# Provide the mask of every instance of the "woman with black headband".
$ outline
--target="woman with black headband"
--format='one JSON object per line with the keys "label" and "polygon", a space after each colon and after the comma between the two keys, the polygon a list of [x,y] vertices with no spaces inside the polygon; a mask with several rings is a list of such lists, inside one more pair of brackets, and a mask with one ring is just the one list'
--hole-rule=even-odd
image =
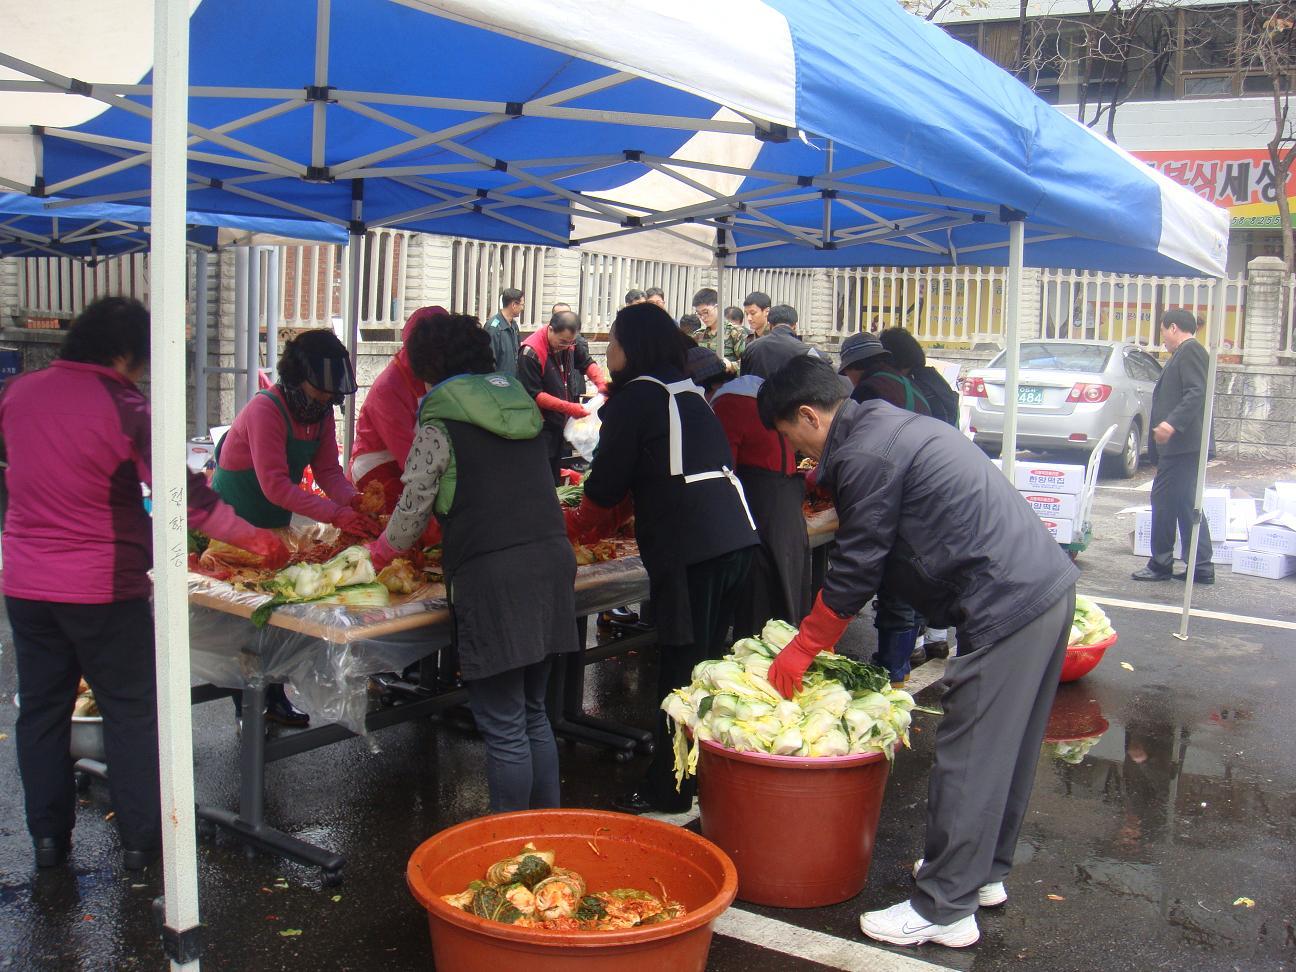
{"label": "woman with black headband", "polygon": [[[243,409],[217,447],[213,489],[243,518],[257,527],[287,528],[294,513],[338,527],[345,533],[369,540],[382,532],[379,522],[358,511],[362,496],[347,479],[340,464],[333,410],[358,388],[349,354],[331,330],[310,330],[289,341],[278,364],[278,381],[272,389],[260,391]],[[309,718],[289,704],[279,685],[267,692],[267,718],[288,725],[305,725]],[[303,472],[309,467],[324,497],[300,489]]]}

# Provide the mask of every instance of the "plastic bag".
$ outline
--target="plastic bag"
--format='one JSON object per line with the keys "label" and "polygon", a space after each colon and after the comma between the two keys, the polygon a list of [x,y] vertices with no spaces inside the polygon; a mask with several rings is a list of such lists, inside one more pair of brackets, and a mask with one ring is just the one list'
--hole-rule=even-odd
{"label": "plastic bag", "polygon": [[566,439],[586,461],[592,461],[601,430],[601,421],[597,414],[606,400],[602,394],[596,394],[586,405],[588,415],[584,418],[569,418],[566,423],[564,434]]}

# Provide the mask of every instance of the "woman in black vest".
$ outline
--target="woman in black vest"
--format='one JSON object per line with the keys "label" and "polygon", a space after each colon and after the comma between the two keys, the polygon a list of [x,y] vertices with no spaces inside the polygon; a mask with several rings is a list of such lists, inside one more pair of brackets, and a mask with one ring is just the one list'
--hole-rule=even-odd
{"label": "woman in black vest", "polygon": [[[637,540],[649,579],[660,654],[657,700],[688,683],[697,662],[723,654],[740,586],[745,579],[758,538],[739,482],[731,470],[733,460],[723,429],[699,389],[686,375],[684,345],[675,323],[666,312],[650,303],[622,308],[612,326],[606,361],[613,377],[607,403],[601,408],[602,430],[580,508],[569,515],[568,534],[578,541],[599,535],[611,512],[628,494],[633,496]],[[658,711],[655,753],[642,788],[616,801],[617,808],[635,813],[652,809],[677,813],[691,807],[694,789],[687,780],[682,792],[676,792],[671,748],[664,714]]]}
{"label": "woman in black vest", "polygon": [[540,412],[515,377],[495,373],[490,339],[474,316],[448,315],[423,319],[405,343],[413,373],[432,387],[419,406],[417,431],[406,462],[402,495],[383,535],[369,547],[376,570],[416,544],[434,512],[443,529],[442,558],[461,669],[474,719],[486,745],[491,813],[559,806],[558,754],[544,703],[553,654],[577,650],[574,597],[575,561],[554,491]]}

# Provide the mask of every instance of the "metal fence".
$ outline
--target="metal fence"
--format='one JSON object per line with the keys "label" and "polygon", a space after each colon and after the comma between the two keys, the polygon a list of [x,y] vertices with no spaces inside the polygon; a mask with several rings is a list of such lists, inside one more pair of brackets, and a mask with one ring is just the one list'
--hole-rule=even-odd
{"label": "metal fence", "polygon": [[927,343],[974,344],[997,341],[1002,332],[1006,271],[1001,268],[969,267],[937,268],[872,267],[835,270],[832,275],[833,328],[836,333],[851,333],[863,330],[875,331],[901,325]]}
{"label": "metal fence", "polygon": [[[345,275],[348,264],[347,246],[336,244],[302,244],[280,246],[280,270],[281,320],[284,326],[301,328],[329,326],[344,315]],[[368,232],[365,237],[359,307],[361,329],[398,330],[405,320],[406,264],[410,232],[382,229]],[[386,332],[376,337],[389,337]]]}

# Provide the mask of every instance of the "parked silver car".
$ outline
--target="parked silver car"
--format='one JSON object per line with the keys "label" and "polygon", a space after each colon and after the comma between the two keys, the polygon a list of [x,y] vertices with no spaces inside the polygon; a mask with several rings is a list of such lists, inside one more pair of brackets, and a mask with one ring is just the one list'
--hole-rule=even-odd
{"label": "parked silver car", "polygon": [[[1136,474],[1147,436],[1153,389],[1162,368],[1156,358],[1137,347],[1112,341],[1040,340],[1022,343],[1018,395],[1018,444],[1021,448],[1091,452],[1107,429],[1114,423],[1118,430],[1106,450],[1105,458],[1116,473],[1128,478]],[[972,370],[963,381],[963,405],[969,409],[969,425],[976,443],[996,454],[1002,445],[1005,370],[1003,352],[985,368]]]}

